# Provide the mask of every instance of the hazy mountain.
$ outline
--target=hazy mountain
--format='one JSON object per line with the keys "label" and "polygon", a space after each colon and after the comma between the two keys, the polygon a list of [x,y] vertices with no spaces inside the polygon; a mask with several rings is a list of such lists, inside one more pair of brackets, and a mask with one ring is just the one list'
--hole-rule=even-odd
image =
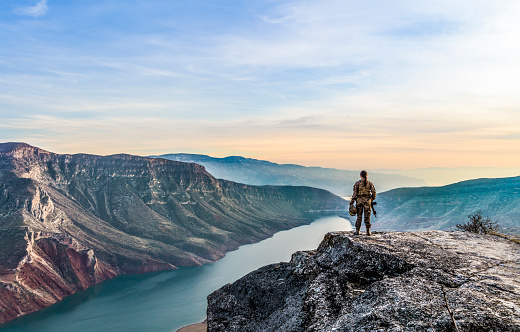
{"label": "hazy mountain", "polygon": [[320,211],[344,209],[348,203],[327,191],[306,187],[257,187],[215,179],[201,165],[126,155],[98,156],[81,154],[73,155],[58,155],[21,143],[0,143],[0,323],[49,305],[75,292],[117,275],[171,269],[181,266],[198,265],[221,258],[229,250],[267,237],[278,231],[310,222],[312,213]]}
{"label": "hazy mountain", "polygon": [[407,170],[395,169],[382,169],[372,170],[375,172],[390,174],[397,174],[424,179],[429,186],[441,186],[471,179],[486,178],[496,178],[520,176],[520,167],[512,168],[477,167],[444,168],[440,167],[435,167],[433,168],[424,168]]}
{"label": "hazy mountain", "polygon": [[[353,185],[359,178],[359,171],[342,170],[330,168],[311,167],[289,164],[278,164],[266,161],[234,156],[223,158],[216,158],[205,155],[189,154],[167,154],[153,157],[179,161],[196,163],[205,167],[207,171],[217,178],[227,179],[232,181],[254,185],[301,185],[325,189],[339,196],[346,197],[351,195]],[[368,177],[376,184],[376,189],[380,192],[399,187],[414,187],[423,186],[427,183],[420,179],[400,175],[388,174],[382,174],[371,172]]]}
{"label": "hazy mountain", "polygon": [[380,214],[380,219],[374,219],[376,229],[410,230],[436,229],[445,230],[458,224],[469,221],[467,216],[481,210],[484,216],[489,216],[494,220],[498,219],[500,224],[508,231],[516,230],[516,232],[520,231],[520,177],[513,177],[509,178],[471,180],[440,187],[406,188],[395,189],[384,193],[378,196],[377,210]]}

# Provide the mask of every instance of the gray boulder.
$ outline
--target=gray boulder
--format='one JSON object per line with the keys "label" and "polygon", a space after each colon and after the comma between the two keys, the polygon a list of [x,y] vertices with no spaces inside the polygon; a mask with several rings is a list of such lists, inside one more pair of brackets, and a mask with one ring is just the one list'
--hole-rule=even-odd
{"label": "gray boulder", "polygon": [[327,234],[317,250],[296,252],[289,263],[282,263],[266,266],[245,276],[234,283],[225,286],[208,296],[208,331],[458,331],[520,331],[520,245],[499,237],[458,232],[425,231],[416,233],[376,232],[373,237],[355,236],[348,232],[333,232]]}

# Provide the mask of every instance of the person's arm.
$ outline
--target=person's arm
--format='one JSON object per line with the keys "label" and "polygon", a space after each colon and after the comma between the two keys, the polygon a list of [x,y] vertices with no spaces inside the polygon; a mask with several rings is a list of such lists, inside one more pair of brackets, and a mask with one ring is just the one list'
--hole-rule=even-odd
{"label": "person's arm", "polygon": [[350,204],[354,204],[354,203],[357,198],[358,186],[358,182],[356,182],[353,188],[353,192],[352,197],[350,203]]}
{"label": "person's arm", "polygon": [[376,192],[375,188],[373,184],[371,184],[372,200],[375,200],[376,198]]}

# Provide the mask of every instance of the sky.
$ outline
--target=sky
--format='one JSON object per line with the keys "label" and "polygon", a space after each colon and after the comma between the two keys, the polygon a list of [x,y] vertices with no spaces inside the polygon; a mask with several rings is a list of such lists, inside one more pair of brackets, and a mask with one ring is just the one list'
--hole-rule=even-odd
{"label": "sky", "polygon": [[111,0],[95,1],[32,0],[0,0],[0,142],[21,141],[58,153],[129,154],[146,155],[181,152],[206,154],[218,157],[237,155],[276,162],[347,169],[446,167],[520,167],[520,1],[484,0],[393,0],[356,1],[346,0],[297,1],[246,0],[242,1]]}

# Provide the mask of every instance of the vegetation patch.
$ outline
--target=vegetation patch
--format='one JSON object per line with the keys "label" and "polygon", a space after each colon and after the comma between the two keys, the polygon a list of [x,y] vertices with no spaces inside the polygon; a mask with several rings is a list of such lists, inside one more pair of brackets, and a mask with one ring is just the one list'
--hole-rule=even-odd
{"label": "vegetation patch", "polygon": [[498,221],[493,221],[488,217],[483,218],[481,209],[477,213],[468,215],[469,220],[465,223],[461,224],[457,224],[456,227],[458,230],[480,234],[496,234],[500,227],[498,224]]}
{"label": "vegetation patch", "polygon": [[495,235],[513,242],[519,244],[520,244],[520,237],[506,235],[498,232],[500,226],[497,221],[492,221],[490,217],[487,216],[485,217],[482,216],[482,211],[480,210],[473,214],[468,215],[469,220],[465,223],[456,225],[457,229],[462,231],[475,233],[480,234],[488,234]]}

